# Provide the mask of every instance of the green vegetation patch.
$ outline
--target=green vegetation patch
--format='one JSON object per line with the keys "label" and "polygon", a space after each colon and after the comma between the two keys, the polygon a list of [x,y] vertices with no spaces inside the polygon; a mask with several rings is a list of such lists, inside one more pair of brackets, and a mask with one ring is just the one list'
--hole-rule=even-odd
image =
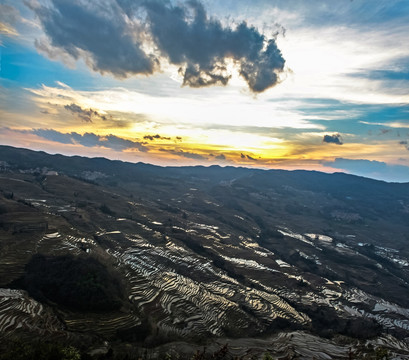
{"label": "green vegetation patch", "polygon": [[33,297],[40,301],[49,300],[68,307],[75,310],[96,312],[116,310],[122,306],[123,302],[123,289],[119,277],[94,258],[90,257],[76,257],[69,255],[54,257],[36,254],[26,266],[22,285]]}

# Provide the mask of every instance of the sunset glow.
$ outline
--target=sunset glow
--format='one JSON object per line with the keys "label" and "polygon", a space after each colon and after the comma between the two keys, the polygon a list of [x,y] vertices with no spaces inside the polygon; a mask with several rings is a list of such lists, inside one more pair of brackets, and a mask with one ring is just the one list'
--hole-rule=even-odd
{"label": "sunset glow", "polygon": [[[163,2],[161,11],[169,15],[169,23],[157,22],[154,7],[148,4],[130,12],[115,0],[106,1],[106,9],[76,0],[33,0],[28,2],[5,0],[0,8],[1,63],[0,80],[0,143],[56,153],[96,156],[164,165],[227,165],[265,168],[308,169],[351,172],[390,181],[409,181],[409,66],[409,9],[405,1],[374,2],[342,0],[332,7],[326,2],[281,1],[223,2],[208,0],[195,7],[184,2]],[[70,14],[89,18],[89,34]],[[170,18],[178,6],[186,18]],[[391,170],[384,176],[376,169],[380,164]],[[176,22],[186,29],[186,34],[177,33]],[[56,19],[64,19],[66,26],[56,27]],[[356,172],[355,162],[360,161],[362,172]],[[215,29],[224,35],[212,39]],[[188,32],[194,24],[197,32]]]}

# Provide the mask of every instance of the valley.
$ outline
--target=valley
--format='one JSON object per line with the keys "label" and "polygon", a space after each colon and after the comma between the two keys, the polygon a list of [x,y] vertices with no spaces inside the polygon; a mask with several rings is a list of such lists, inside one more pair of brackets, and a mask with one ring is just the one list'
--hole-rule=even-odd
{"label": "valley", "polygon": [[[301,171],[259,170],[242,168],[200,167],[163,168],[144,164],[135,164],[48,154],[1,146],[0,158],[3,164],[0,180],[0,342],[4,344],[12,339],[59,341],[71,344],[89,354],[124,353],[130,350],[156,358],[166,354],[180,354],[188,358],[203,350],[210,356],[227,344],[229,357],[260,358],[268,352],[275,358],[330,359],[361,358],[374,353],[377,348],[384,348],[396,359],[409,358],[409,185],[388,183],[348,175]],[[40,254],[51,264],[62,259],[79,259],[89,266],[94,261],[104,267],[118,285],[118,306],[108,310],[99,310],[91,303],[89,308],[79,309],[52,297],[53,292],[35,291],[29,285],[33,275],[33,260]],[[97,289],[109,288],[105,279],[93,268],[86,268],[95,278],[86,280]],[[82,291],[77,285],[85,279],[80,277],[72,288],[74,296]],[[61,285],[50,275],[51,287]]]}

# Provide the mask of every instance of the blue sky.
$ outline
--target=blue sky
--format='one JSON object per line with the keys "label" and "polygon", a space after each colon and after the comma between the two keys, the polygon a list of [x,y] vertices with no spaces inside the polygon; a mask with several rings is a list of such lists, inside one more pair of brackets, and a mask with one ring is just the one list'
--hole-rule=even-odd
{"label": "blue sky", "polygon": [[262,168],[311,169],[330,172],[343,171],[388,181],[409,181],[409,1],[352,0],[326,1],[277,0],[173,1],[145,0],[103,0],[96,2],[81,0],[1,0],[0,7],[1,70],[0,75],[0,143],[69,155],[102,156],[136,162],[141,161],[162,165],[230,165]]}

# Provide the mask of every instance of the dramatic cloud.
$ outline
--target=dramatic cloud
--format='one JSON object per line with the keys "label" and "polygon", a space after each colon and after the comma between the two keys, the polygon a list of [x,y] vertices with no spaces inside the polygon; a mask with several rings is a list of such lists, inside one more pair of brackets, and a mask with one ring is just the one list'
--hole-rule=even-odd
{"label": "dramatic cloud", "polygon": [[102,73],[108,72],[118,77],[125,77],[135,74],[153,74],[164,60],[179,67],[179,72],[183,77],[183,86],[200,87],[212,85],[226,85],[231,77],[227,66],[230,61],[238,68],[240,74],[246,81],[251,91],[259,93],[279,83],[278,74],[284,71],[285,62],[274,38],[267,38],[255,28],[243,22],[235,26],[225,26],[217,19],[209,17],[200,1],[193,0],[184,5],[173,5],[169,2],[153,0],[140,1],[108,0],[101,5],[92,2],[86,3],[79,0],[51,0],[51,6],[30,5],[39,19],[49,42],[37,41],[37,48],[54,58],[60,52],[62,57],[68,55],[75,59],[84,58],[91,68]]}
{"label": "dramatic cloud", "polygon": [[343,143],[342,138],[340,134],[335,134],[333,135],[325,135],[323,138],[323,142],[327,143],[331,143],[339,145],[342,145]]}
{"label": "dramatic cloud", "polygon": [[377,161],[337,158],[333,161],[329,162],[324,162],[323,165],[326,166],[339,169],[356,175],[368,177],[386,181],[409,182],[409,167],[401,165],[391,165],[384,162]]}
{"label": "dramatic cloud", "polygon": [[92,118],[95,117],[105,121],[107,116],[99,114],[97,111],[90,109],[86,110],[81,108],[79,105],[73,103],[69,105],[65,105],[64,108],[80,118],[82,120],[85,122],[92,122]]}
{"label": "dramatic cloud", "polygon": [[223,154],[219,154],[221,155],[215,156],[215,159],[220,160],[226,160],[226,156]]}
{"label": "dramatic cloud", "polygon": [[118,77],[124,77],[134,74],[152,74],[157,63],[155,56],[147,55],[141,48],[143,41],[133,34],[133,30],[120,8],[113,2],[105,1],[99,5],[92,2],[81,2],[77,0],[51,0],[52,6],[31,5],[32,10],[36,13],[50,42],[48,46],[43,42],[36,43],[43,50],[48,49],[49,57],[54,57],[56,48],[76,59],[83,57],[91,68],[102,73],[108,72]]}
{"label": "dramatic cloud", "polygon": [[[231,76],[227,73],[226,60],[231,59],[237,63],[240,73],[247,82],[251,90],[255,92],[261,92],[277,84],[277,73],[282,72],[285,62],[280,51],[277,47],[274,39],[267,39],[254,28],[243,22],[234,29],[229,27],[223,27],[220,21],[208,17],[204,8],[199,1],[189,1],[190,9],[179,6],[172,7],[157,1],[151,1],[146,3],[148,19],[153,37],[163,56],[167,57],[172,64],[181,64],[180,73],[184,76],[183,85],[198,87],[216,84],[226,86]],[[193,14],[191,16],[188,10],[192,10]]]}
{"label": "dramatic cloud", "polygon": [[79,144],[88,147],[102,146],[108,148],[118,151],[129,149],[136,149],[142,152],[146,152],[148,149],[139,142],[137,142],[121,138],[114,135],[101,136],[93,133],[88,133],[80,134],[75,132],[67,133],[63,133],[50,129],[33,129],[35,130],[26,131],[24,132],[37,135],[46,139],[64,144]]}

